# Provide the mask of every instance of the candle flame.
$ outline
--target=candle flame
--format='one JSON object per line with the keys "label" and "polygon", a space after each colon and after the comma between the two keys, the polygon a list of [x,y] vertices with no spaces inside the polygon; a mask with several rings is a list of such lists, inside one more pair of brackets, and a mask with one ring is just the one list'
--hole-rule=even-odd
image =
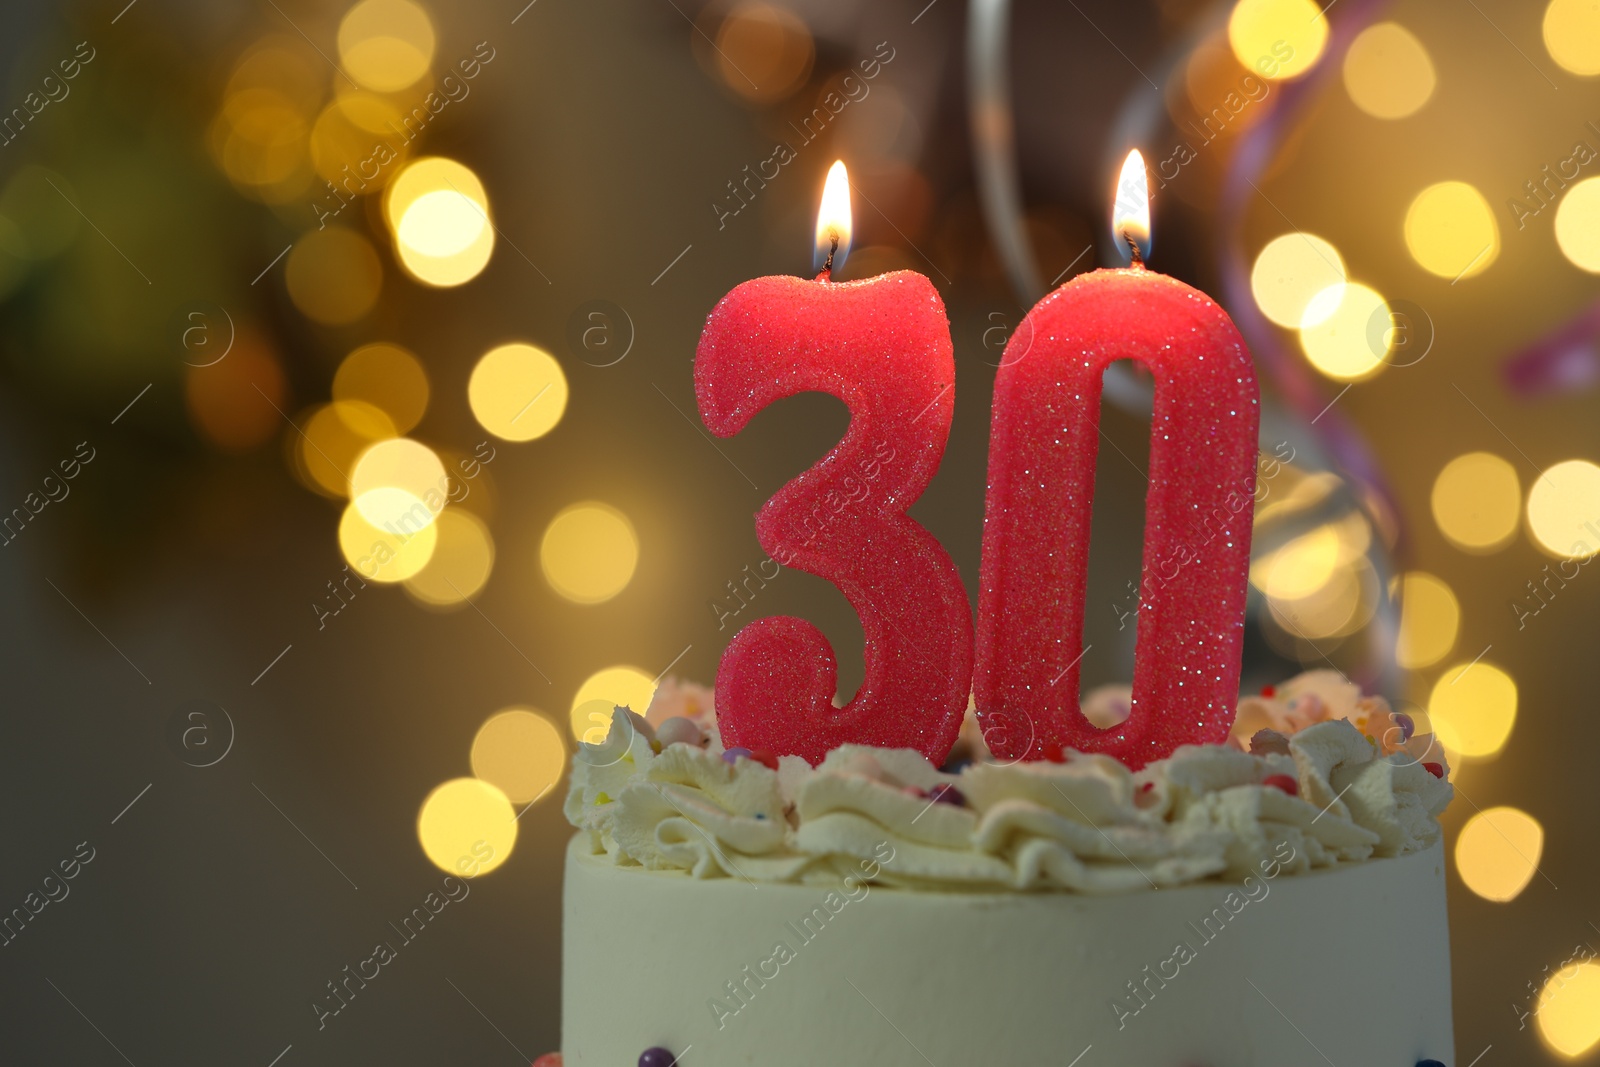
{"label": "candle flame", "polygon": [[842,267],[850,250],[852,222],[849,179],[843,161],[835,161],[827,175],[817,219],[815,235],[814,268],[837,270]]}
{"label": "candle flame", "polygon": [[1135,149],[1130,152],[1123,165],[1118,179],[1112,226],[1114,238],[1120,250],[1130,250],[1135,261],[1141,261],[1149,255],[1151,247],[1151,231],[1147,173],[1141,152]]}

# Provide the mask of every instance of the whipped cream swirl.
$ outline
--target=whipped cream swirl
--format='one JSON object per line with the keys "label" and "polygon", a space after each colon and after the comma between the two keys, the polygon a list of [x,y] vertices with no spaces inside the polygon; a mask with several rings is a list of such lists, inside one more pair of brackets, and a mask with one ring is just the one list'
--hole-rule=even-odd
{"label": "whipped cream swirl", "polygon": [[952,774],[935,767],[916,751],[842,745],[814,768],[798,757],[782,757],[774,769],[746,756],[728,761],[708,715],[700,718],[707,742],[661,744],[650,721],[619,707],[605,743],[580,747],[564,812],[587,835],[592,849],[620,865],[756,881],[838,883],[888,841],[895,857],[875,880],[884,884],[951,890],[1063,890],[1087,893],[1128,892],[1253,873],[1286,842],[1294,849],[1286,873],[1426,850],[1442,835],[1437,818],[1453,796],[1441,755],[1430,766],[1400,747],[1393,751],[1346,719],[1324,719],[1289,736],[1268,730],[1253,753],[1234,746],[1187,746],[1135,773],[1108,756],[1068,753],[1065,761],[1000,764],[983,756]]}

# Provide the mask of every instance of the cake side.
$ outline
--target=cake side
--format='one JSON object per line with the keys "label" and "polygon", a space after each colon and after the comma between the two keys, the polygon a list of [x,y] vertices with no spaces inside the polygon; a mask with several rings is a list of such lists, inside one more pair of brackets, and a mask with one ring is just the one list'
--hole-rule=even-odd
{"label": "cake side", "polygon": [[[703,1067],[813,1067],[817,1064],[922,1067],[931,1063],[1069,1063],[1090,1048],[1082,1063],[1140,1063],[1155,1067],[1321,1067],[1328,1062],[1410,1067],[1425,1059],[1453,1062],[1443,849],[1438,842],[1414,854],[1286,877],[1299,859],[1284,850],[1238,881],[1210,881],[1154,892],[1095,896],[1070,893],[928,892],[886,885],[863,866],[834,886],[697,878],[686,871],[617,866],[579,834],[568,848],[564,906],[563,1047],[566,1066],[633,1064],[645,1048],[660,1047]],[[898,848],[881,838],[874,861],[887,878],[902,861]]]}

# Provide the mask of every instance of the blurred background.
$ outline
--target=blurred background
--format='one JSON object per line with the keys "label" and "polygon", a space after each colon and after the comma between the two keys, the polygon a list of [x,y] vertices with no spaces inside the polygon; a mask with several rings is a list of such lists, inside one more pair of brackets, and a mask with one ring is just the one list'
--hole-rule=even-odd
{"label": "blurred background", "polygon": [[[907,267],[930,276],[950,312],[961,390],[943,469],[914,511],[976,587],[992,373],[1026,307],[1073,274],[1122,262],[1108,227],[1113,178],[1129,147],[1143,149],[1153,195],[1154,266],[1207,290],[1234,316],[1258,360],[1266,403],[1245,681],[1252,690],[1303,669],[1336,668],[1389,697],[1447,747],[1459,797],[1446,816],[1458,1042],[1462,1064],[1600,1062],[1594,686],[1600,516],[1600,8],[1590,0],[1140,2],[701,0],[359,0],[9,4],[0,15],[0,582],[4,589],[0,1025],[7,1063],[523,1063],[558,1046],[564,762],[613,701],[641,708],[667,676],[711,682],[722,646],[750,618],[797,613],[834,640],[846,694],[860,682],[860,626],[831,585],[767,561],[750,515],[843,434],[843,405],[815,394],[777,404],[732,441],[710,438],[696,415],[690,364],[703,317],[729,288],[755,275],[809,273],[814,216],[826,168],[844,158],[854,185],[855,243],[844,278]],[[1148,430],[1147,388],[1124,373],[1105,400],[1084,680],[1092,686],[1130,677]],[[329,991],[385,940],[399,955],[352,998]],[[442,906],[445,874],[479,840],[491,847]]]}

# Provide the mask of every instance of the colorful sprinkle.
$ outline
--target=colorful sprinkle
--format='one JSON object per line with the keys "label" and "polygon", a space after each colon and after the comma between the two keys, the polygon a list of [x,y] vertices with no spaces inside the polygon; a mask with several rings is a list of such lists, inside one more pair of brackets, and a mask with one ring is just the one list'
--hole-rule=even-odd
{"label": "colorful sprinkle", "polygon": [[1442,764],[1435,762],[1425,762],[1422,767],[1435,777],[1441,779],[1445,778],[1445,769]]}
{"label": "colorful sprinkle", "polygon": [[1415,722],[1409,715],[1402,713],[1392,714],[1392,721],[1401,729],[1402,742],[1411,740],[1415,731]]}
{"label": "colorful sprinkle", "polygon": [[1269,684],[1261,687],[1260,695],[1265,698],[1273,698],[1276,694],[1276,686]]}
{"label": "colorful sprinkle", "polygon": [[724,762],[733,765],[740,757],[749,758],[753,755],[751,750],[747,748],[735,746],[727,749],[722,753],[721,757]]}
{"label": "colorful sprinkle", "polygon": [[949,784],[938,784],[930,791],[929,795],[934,802],[962,806],[966,805],[966,798],[959,790]]}
{"label": "colorful sprinkle", "polygon": [[608,793],[602,791],[597,793],[595,797],[595,801],[596,805],[601,805],[611,803],[612,799]]}
{"label": "colorful sprinkle", "polygon": [[563,1062],[561,1052],[553,1052],[541,1056],[533,1062],[532,1067],[563,1067]]}
{"label": "colorful sprinkle", "polygon": [[1290,796],[1298,796],[1299,790],[1297,781],[1291,776],[1283,774],[1277,774],[1266,777],[1261,784],[1265,786],[1278,789]]}
{"label": "colorful sprinkle", "polygon": [[640,1056],[638,1062],[638,1067],[672,1067],[676,1062],[676,1057],[666,1049],[659,1047],[653,1047],[644,1051]]}

